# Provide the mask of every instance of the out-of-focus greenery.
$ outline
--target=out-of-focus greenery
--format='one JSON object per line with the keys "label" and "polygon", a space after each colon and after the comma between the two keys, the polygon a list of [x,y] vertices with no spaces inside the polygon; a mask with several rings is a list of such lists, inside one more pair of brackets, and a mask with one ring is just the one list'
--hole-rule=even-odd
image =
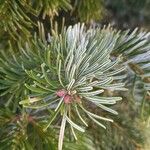
{"label": "out-of-focus greenery", "polygon": [[129,28],[142,27],[150,29],[150,0],[105,0],[104,3],[105,3],[105,7],[107,11],[106,18],[104,18],[104,21],[107,22],[111,23],[116,26],[120,28]]}

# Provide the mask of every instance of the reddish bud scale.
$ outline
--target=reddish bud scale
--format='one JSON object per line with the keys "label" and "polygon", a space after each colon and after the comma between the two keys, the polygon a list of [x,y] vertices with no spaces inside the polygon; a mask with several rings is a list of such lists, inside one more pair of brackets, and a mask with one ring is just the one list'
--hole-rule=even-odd
{"label": "reddish bud scale", "polygon": [[56,94],[58,97],[64,97],[64,99],[63,99],[65,104],[71,103],[71,101],[72,97],[69,95],[67,93],[64,89],[57,91]]}
{"label": "reddish bud scale", "polygon": [[63,97],[68,93],[63,89],[58,91],[57,90],[56,95],[59,97]]}
{"label": "reddish bud scale", "polygon": [[64,98],[64,103],[66,104],[71,103],[72,99],[72,98],[70,95],[66,95]]}
{"label": "reddish bud scale", "polygon": [[74,98],[77,103],[81,103],[81,98],[79,96],[75,95]]}

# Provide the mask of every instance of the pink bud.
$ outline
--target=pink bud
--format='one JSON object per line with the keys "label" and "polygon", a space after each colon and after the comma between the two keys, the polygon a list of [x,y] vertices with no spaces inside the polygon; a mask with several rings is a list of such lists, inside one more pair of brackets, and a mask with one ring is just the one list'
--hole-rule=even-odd
{"label": "pink bud", "polygon": [[66,95],[64,98],[64,103],[69,104],[67,103],[71,103],[71,101],[72,97],[70,95]]}
{"label": "pink bud", "polygon": [[57,90],[56,95],[59,97],[64,97],[65,96],[67,92],[63,89],[58,91]]}

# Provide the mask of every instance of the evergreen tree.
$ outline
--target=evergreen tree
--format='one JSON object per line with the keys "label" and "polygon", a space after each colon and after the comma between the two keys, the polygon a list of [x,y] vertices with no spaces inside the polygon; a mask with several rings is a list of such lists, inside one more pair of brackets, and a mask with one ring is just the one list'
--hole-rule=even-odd
{"label": "evergreen tree", "polygon": [[[0,16],[1,20],[0,25],[0,93],[0,150],[64,150],[126,150],[149,149],[148,142],[150,122],[150,33],[138,29],[122,31],[111,27],[110,25],[102,27],[99,26],[96,21],[102,18],[106,10],[103,0],[71,0],[0,0]],[[78,21],[86,23],[77,23]]]}

